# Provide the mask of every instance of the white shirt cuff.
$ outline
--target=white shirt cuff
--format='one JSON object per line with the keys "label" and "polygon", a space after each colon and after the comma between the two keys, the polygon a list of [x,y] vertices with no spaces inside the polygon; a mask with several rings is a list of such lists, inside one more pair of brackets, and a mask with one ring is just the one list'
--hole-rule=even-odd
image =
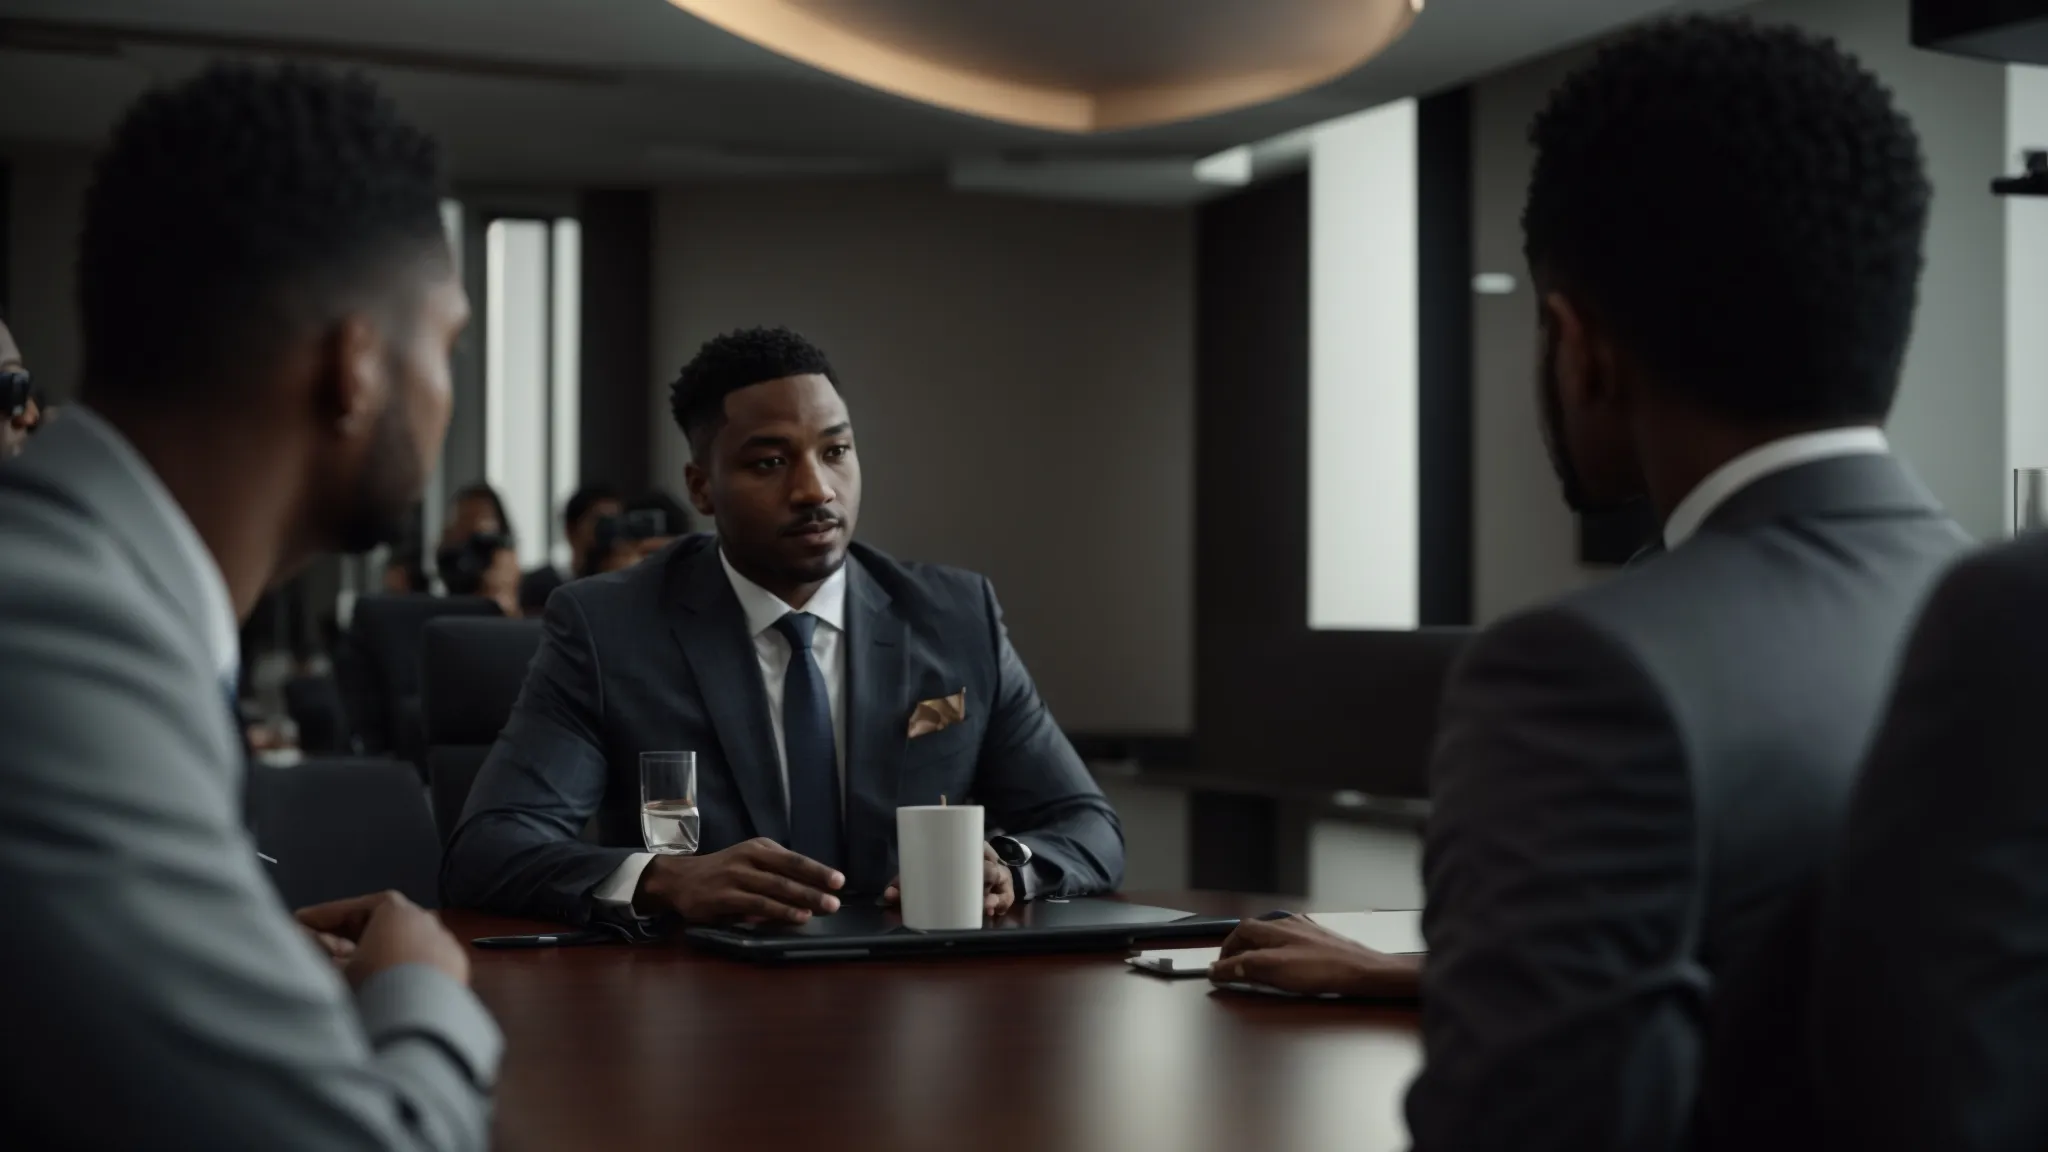
{"label": "white shirt cuff", "polygon": [[636,894],[642,874],[653,858],[652,853],[638,852],[629,856],[603,881],[592,892],[593,899],[600,904],[630,907]]}

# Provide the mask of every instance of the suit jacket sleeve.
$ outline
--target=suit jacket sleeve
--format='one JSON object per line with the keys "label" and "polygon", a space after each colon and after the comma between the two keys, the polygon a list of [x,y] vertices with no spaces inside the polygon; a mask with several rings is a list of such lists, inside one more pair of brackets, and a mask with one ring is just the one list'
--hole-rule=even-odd
{"label": "suit jacket sleeve", "polygon": [[1566,610],[1554,609],[1508,621],[1480,637],[1449,685],[1431,779],[1433,806],[1425,847],[1424,1070],[1410,1090],[1406,1108],[1417,1152],[1656,1150],[1682,1147],[1700,1063],[1699,1013],[1706,980],[1691,959],[1699,887],[1695,823],[1683,749],[1672,718],[1644,669],[1597,628]]}
{"label": "suit jacket sleeve", "polygon": [[444,862],[443,887],[451,903],[505,913],[584,925],[599,911],[591,892],[631,854],[631,849],[598,847],[577,838],[604,797],[609,772],[600,735],[604,688],[589,625],[571,589],[549,597],[542,642],[512,713],[475,781]]}
{"label": "suit jacket sleeve", "polygon": [[0,916],[8,941],[0,951],[0,983],[10,989],[6,1043],[21,1062],[0,1094],[11,1135],[28,1146],[346,1149],[471,1149],[484,1147],[501,1037],[471,992],[436,970],[406,965],[369,980],[355,997],[278,901],[236,816],[239,758],[212,678],[168,611],[106,582],[127,563],[61,525],[44,525],[40,541],[12,532],[8,549],[34,548],[0,563],[0,764]]}
{"label": "suit jacket sleeve", "polygon": [[1125,840],[1114,811],[1035,689],[1035,684],[1011,644],[992,587],[982,581],[991,638],[996,664],[996,694],[976,769],[976,797],[988,808],[990,825],[1029,843],[1047,889],[1035,895],[1054,896],[1113,891],[1122,883]]}
{"label": "suit jacket sleeve", "polygon": [[1889,714],[1856,792],[1827,885],[1813,981],[1815,1067],[1829,1147],[1864,1151],[1936,1149],[1955,1152],[2048,1147],[2048,926],[2048,775],[2042,762],[2042,711],[2048,672],[2048,613],[2038,581],[2010,550],[1967,561],[1937,591],[1909,647]]}

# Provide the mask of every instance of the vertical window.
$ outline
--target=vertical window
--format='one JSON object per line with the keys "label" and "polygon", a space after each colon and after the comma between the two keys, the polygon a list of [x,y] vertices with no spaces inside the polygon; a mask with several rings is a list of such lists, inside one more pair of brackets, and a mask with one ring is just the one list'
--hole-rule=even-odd
{"label": "vertical window", "polygon": [[580,234],[575,221],[499,218],[486,229],[485,477],[502,496],[517,536],[522,568],[559,560],[562,534],[555,509],[576,484],[579,465],[577,447],[580,383],[576,369],[580,348]]}
{"label": "vertical window", "polygon": [[1405,99],[1315,128],[1311,143],[1310,474],[1309,627],[1316,629],[1402,629],[1415,627],[1419,616],[1419,259],[1415,101]]}
{"label": "vertical window", "polygon": [[574,560],[558,514],[578,485],[579,471],[581,236],[579,223],[565,218],[554,222],[552,262],[553,274],[552,334],[551,505],[549,519],[550,561],[563,572],[571,569]]}

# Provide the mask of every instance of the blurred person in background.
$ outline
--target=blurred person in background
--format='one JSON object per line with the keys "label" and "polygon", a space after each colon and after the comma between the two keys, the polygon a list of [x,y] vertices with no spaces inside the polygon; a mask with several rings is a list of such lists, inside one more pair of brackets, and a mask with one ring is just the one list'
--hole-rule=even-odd
{"label": "blurred person in background", "polygon": [[0,420],[0,462],[18,455],[26,448],[31,436],[38,430],[43,418],[41,399],[11,331],[4,322],[0,322]]}
{"label": "blurred person in background", "polygon": [[442,546],[474,535],[485,534],[513,537],[515,533],[501,497],[490,484],[479,481],[463,486],[451,497],[439,542]]}
{"label": "blurred person in background", "polygon": [[517,618],[523,614],[518,596],[521,577],[516,550],[511,537],[489,532],[478,532],[446,542],[436,553],[436,567],[446,593],[451,596],[480,596],[495,601],[505,616]]}
{"label": "blurred person in background", "polygon": [[501,496],[488,483],[474,482],[458,490],[452,497],[435,556],[436,572],[446,593],[452,596],[482,596],[494,600],[506,616],[519,617],[518,587],[520,579],[515,536]]}
{"label": "blurred person in background", "polygon": [[[623,506],[615,490],[604,484],[589,484],[578,489],[565,504],[562,515],[565,538],[570,548],[572,573],[581,575],[581,559],[592,545],[597,525],[601,519],[618,515]],[[551,562],[527,573],[520,580],[518,596],[520,606],[527,614],[536,614],[544,608],[549,595],[567,579]]]}
{"label": "blurred person in background", "polygon": [[686,508],[675,498],[659,490],[654,490],[624,505],[618,515],[596,520],[588,547],[579,553],[578,577],[614,572],[633,566],[691,530],[691,518]]}
{"label": "blurred person in background", "polygon": [[279,900],[238,812],[246,777],[231,710],[239,669],[236,632],[263,594],[321,552],[364,552],[394,539],[434,468],[451,411],[450,352],[470,313],[442,228],[439,149],[368,82],[307,68],[222,65],[140,99],[112,132],[86,199],[78,260],[84,400],[0,477],[0,871],[0,983],[17,990],[5,1022],[8,1044],[25,1055],[0,1082],[0,1108],[13,1146],[83,1148],[482,1149],[502,1038],[468,985],[468,954],[432,914],[389,892],[291,912]]}

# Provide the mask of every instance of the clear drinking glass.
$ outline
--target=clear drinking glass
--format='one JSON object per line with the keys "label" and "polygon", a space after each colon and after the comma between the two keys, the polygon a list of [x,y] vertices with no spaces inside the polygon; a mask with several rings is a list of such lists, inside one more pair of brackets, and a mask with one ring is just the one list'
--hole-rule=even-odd
{"label": "clear drinking glass", "polygon": [[695,753],[685,752],[644,752],[640,754],[641,818],[644,845],[650,853],[667,855],[687,855],[696,853],[699,845],[700,820],[696,797],[696,774]]}

